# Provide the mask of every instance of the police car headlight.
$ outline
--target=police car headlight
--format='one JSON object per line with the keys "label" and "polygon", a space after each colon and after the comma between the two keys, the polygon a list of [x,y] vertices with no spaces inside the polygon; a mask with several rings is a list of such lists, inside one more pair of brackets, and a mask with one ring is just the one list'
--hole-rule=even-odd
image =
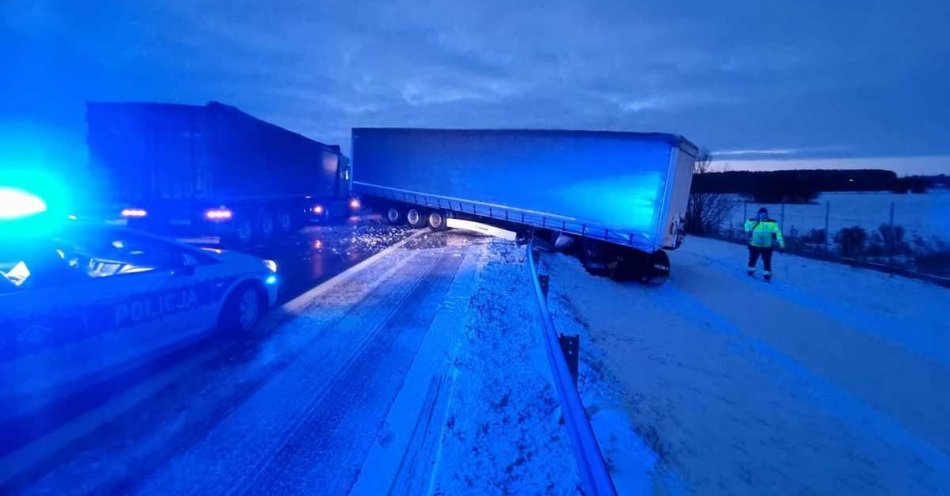
{"label": "police car headlight", "polygon": [[266,268],[270,271],[274,273],[278,272],[277,271],[277,264],[275,261],[271,260],[264,260],[263,262]]}

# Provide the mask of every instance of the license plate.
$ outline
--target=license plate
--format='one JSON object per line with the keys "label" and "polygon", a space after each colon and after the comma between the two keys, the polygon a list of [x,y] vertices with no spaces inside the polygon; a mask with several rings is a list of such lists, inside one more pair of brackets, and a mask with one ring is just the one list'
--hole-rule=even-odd
{"label": "license plate", "polygon": [[169,221],[170,226],[171,225],[178,226],[190,226],[193,222],[189,219],[173,219]]}

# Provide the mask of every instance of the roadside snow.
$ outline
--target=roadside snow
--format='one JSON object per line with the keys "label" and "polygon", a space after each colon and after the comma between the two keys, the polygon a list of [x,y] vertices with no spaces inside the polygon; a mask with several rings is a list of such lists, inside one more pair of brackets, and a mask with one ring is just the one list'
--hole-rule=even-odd
{"label": "roadside snow", "polygon": [[[622,385],[604,369],[604,351],[591,345],[592,338],[584,322],[578,320],[574,314],[566,310],[563,300],[557,303],[552,301],[549,306],[557,331],[563,335],[578,335],[581,339],[578,372],[578,389],[615,487],[620,495],[642,495],[651,493],[658,457],[636,433],[629,415],[624,408]],[[542,258],[542,267],[546,266],[544,261],[545,254]]]}
{"label": "roadside snow", "polygon": [[950,394],[950,322],[944,316],[950,305],[950,291],[927,283],[791,256],[776,256],[776,281],[770,284],[744,275],[744,247],[693,237],[680,250],[671,254],[673,270],[670,280],[662,287],[646,287],[590,277],[575,259],[559,255],[546,258],[551,277],[551,307],[567,321],[569,315],[585,328],[595,349],[581,354],[592,370],[603,370],[608,385],[614,381],[637,434],[660,456],[653,481],[656,494],[950,494]]}
{"label": "roadside snow", "polygon": [[479,270],[474,294],[469,303],[469,312],[454,369],[454,387],[449,402],[440,454],[433,483],[434,494],[577,494],[578,480],[570,440],[560,421],[560,410],[546,358],[532,298],[524,269],[524,247],[493,240],[490,254],[484,259]]}

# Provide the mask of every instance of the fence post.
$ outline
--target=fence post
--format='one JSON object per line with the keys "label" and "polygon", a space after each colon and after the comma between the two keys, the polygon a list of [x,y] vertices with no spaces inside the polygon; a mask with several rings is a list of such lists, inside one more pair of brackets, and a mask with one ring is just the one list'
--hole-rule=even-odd
{"label": "fence post", "polygon": [[784,229],[785,223],[785,204],[786,206],[785,202],[781,203],[781,214],[780,225],[782,229]]}
{"label": "fence post", "polygon": [[825,222],[824,226],[825,234],[825,250],[829,252],[830,233],[829,229],[830,207],[830,201],[826,202]]}
{"label": "fence post", "polygon": [[895,206],[894,202],[891,202],[889,216],[890,234],[888,242],[889,246],[890,260],[889,262],[891,266],[894,266],[894,256],[896,249],[896,235],[894,227],[894,220]]}
{"label": "fence post", "polygon": [[748,218],[747,211],[747,206],[748,202],[747,201],[743,199],[743,216],[742,221],[744,222],[749,219]]}

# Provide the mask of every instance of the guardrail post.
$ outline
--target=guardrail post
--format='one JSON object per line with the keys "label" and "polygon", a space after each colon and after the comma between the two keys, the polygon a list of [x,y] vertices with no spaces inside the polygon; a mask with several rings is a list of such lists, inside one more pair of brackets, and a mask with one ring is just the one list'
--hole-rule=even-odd
{"label": "guardrail post", "polygon": [[540,287],[544,296],[545,300],[547,300],[549,292],[550,277],[546,274],[539,274],[538,277]]}
{"label": "guardrail post", "polygon": [[575,386],[576,388],[578,382],[579,340],[579,335],[567,335],[561,334],[559,337],[559,342],[561,349],[566,361]]}

